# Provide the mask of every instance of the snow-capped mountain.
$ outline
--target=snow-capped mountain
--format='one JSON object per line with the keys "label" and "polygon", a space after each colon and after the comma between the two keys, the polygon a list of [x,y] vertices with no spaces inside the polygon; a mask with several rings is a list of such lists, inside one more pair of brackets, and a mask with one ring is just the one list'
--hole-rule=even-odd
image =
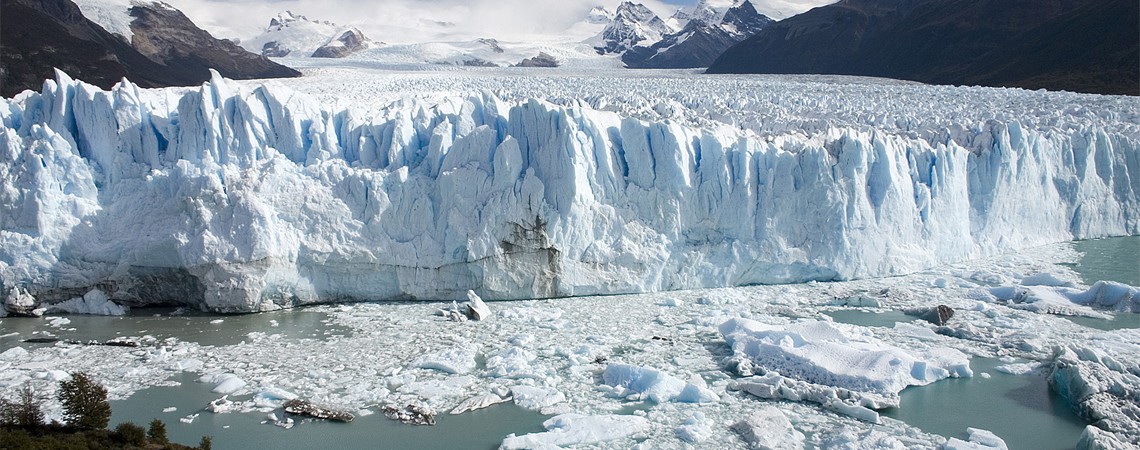
{"label": "snow-capped mountain", "polygon": [[217,39],[198,27],[179,11],[166,3],[132,0],[81,0],[78,5],[68,0],[11,0],[4,2],[3,25],[0,29],[0,38],[4,51],[0,52],[0,70],[3,74],[2,95],[10,96],[26,89],[39,89],[44,79],[53,77],[53,68],[61,68],[103,88],[109,88],[126,76],[139,85],[149,87],[198,84],[209,78],[209,68],[215,68],[227,76],[239,79],[300,76],[299,72],[250,53],[227,40]]}
{"label": "snow-capped mountain", "polygon": [[611,23],[616,15],[605,8],[600,6],[594,6],[589,12],[584,20],[588,23],[595,24],[603,24],[607,25]]}
{"label": "snow-capped mountain", "polygon": [[591,39],[591,43],[600,54],[621,53],[636,45],[656,42],[666,35],[675,31],[655,13],[643,4],[626,1],[619,5],[611,22],[599,35]]}
{"label": "snow-capped mountain", "polygon": [[286,10],[270,20],[269,25],[263,33],[242,42],[242,46],[250,51],[269,57],[303,56],[340,58],[377,45],[366,37],[362,31],[352,26],[343,26],[327,21],[311,20],[304,16]]}
{"label": "snow-capped mountain", "polygon": [[682,9],[674,18],[685,24],[681,31],[665,35],[662,39],[649,45],[640,45],[626,51],[622,56],[623,63],[629,68],[684,68],[707,67],[723,52],[734,45],[753,35],[772,23],[772,19],[759,13],[750,0],[744,0],[735,2],[719,3],[717,8],[713,6],[709,0],[698,3],[692,13],[686,14]]}

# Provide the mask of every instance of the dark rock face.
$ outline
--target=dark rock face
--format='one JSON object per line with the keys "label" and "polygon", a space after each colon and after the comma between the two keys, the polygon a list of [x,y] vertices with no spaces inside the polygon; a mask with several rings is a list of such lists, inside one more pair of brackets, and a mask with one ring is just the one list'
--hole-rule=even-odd
{"label": "dark rock face", "polygon": [[1085,92],[1140,95],[1140,4],[1133,0],[843,0],[835,4],[818,8],[775,24],[727,50],[709,67],[709,73],[805,73],[877,76],[944,84],[966,84],[1071,90]]}
{"label": "dark rock face", "polygon": [[311,57],[342,58],[363,49],[367,48],[367,40],[359,30],[353,29],[345,31],[334,41],[315,50]]}
{"label": "dark rock face", "polygon": [[953,316],[955,312],[953,309],[945,305],[938,305],[938,306],[929,310],[921,315],[921,318],[935,325],[942,326],[946,324]]}
{"label": "dark rock face", "polygon": [[[244,51],[229,41],[215,39],[195,26],[179,12],[173,10],[155,11],[152,6],[132,8],[132,14],[137,18],[132,24],[136,46],[109,32],[84,17],[78,7],[69,0],[1,0],[0,5],[0,48],[0,95],[10,97],[26,89],[39,90],[45,79],[54,77],[53,68],[58,68],[73,76],[108,90],[125,76],[142,87],[183,86],[199,84],[209,79],[208,67],[214,67],[225,76],[236,78],[299,76],[298,72]],[[153,36],[164,32],[178,35],[173,37]],[[167,19],[175,21],[165,26],[162,21]],[[193,36],[191,41],[178,40]]]}
{"label": "dark rock face", "polygon": [[290,49],[281,47],[280,43],[276,41],[264,43],[261,52],[262,55],[268,57],[284,57],[291,53]]}
{"label": "dark rock face", "polygon": [[559,63],[557,59],[550,55],[544,52],[540,52],[537,56],[525,59],[513,66],[516,67],[544,67],[548,68],[553,67],[558,67]]}
{"label": "dark rock face", "polygon": [[720,54],[737,43],[751,36],[770,24],[774,21],[758,12],[749,0],[727,11],[722,21],[718,24],[710,24],[700,20],[691,21],[679,32],[667,35],[651,46],[639,46],[626,51],[622,56],[623,63],[630,68],[685,68],[708,67]]}
{"label": "dark rock face", "polygon": [[149,6],[133,6],[130,13],[134,19],[131,25],[134,36],[133,45],[138,51],[152,60],[171,68],[195,74],[203,82],[209,79],[209,69],[213,68],[226,78],[237,79],[270,78],[299,76],[299,72],[272,62],[262,56],[251,53],[230,41],[217,39],[193,24],[186,16],[176,9],[163,7],[153,4]]}

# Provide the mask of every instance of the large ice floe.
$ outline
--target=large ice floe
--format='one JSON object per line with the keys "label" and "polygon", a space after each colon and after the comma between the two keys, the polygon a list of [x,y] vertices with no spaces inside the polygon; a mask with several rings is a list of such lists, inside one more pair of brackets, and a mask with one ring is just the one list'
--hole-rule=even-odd
{"label": "large ice floe", "polygon": [[[320,302],[389,299],[459,299],[468,289],[491,300],[626,293],[895,275],[1056,241],[1140,233],[1140,161],[1135,100],[1058,93],[789,79],[696,77],[588,78],[566,75],[562,80],[501,74],[393,76],[357,83],[316,72],[316,80],[288,87],[280,83],[238,83],[215,76],[201,87],[146,90],[125,81],[107,92],[59,73],[38,92],[28,92],[0,103],[0,280],[7,309],[20,313],[98,293],[127,306],[177,303],[220,312],[262,311]],[[332,92],[352,96],[350,107]]]}

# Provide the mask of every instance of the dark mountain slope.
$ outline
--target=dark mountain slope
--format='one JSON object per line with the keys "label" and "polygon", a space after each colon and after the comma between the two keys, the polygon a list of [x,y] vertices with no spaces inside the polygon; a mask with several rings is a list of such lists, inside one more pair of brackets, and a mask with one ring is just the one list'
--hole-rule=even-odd
{"label": "dark mountain slope", "polygon": [[772,19],[759,13],[749,0],[740,5],[729,9],[719,23],[707,23],[701,20],[690,21],[681,31],[664,36],[661,40],[649,46],[639,46],[631,48],[622,55],[622,61],[628,68],[686,68],[707,67],[722,53],[733,45],[751,36],[774,22]]}
{"label": "dark mountain slope", "polygon": [[1135,0],[844,0],[777,23],[726,51],[710,66],[709,73],[811,73],[877,76],[946,84],[975,84],[1073,90],[1087,92],[1140,94],[1140,21]]}
{"label": "dark mountain slope", "polygon": [[[156,11],[157,7],[133,7],[132,12],[136,19],[132,26],[137,43],[150,42],[139,47],[142,51],[85,18],[79,8],[69,0],[0,0],[0,95],[10,97],[26,89],[39,90],[44,79],[54,78],[53,68],[58,68],[77,78],[107,89],[125,77],[144,87],[154,87],[199,84],[209,79],[208,67],[213,67],[229,78],[246,78],[300,76],[298,72],[242,50],[240,54],[233,51],[231,42],[214,39],[196,27],[180,13],[181,19],[166,17],[161,20],[151,20],[155,16],[170,16],[170,12]],[[172,39],[152,36],[156,33],[170,33],[178,37]],[[191,40],[180,42],[184,35],[193,36]],[[166,20],[173,26],[157,26]]]}

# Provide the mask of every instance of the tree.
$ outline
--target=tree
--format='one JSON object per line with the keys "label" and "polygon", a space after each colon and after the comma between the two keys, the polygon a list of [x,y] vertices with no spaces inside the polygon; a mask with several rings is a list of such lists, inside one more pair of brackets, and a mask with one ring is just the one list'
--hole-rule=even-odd
{"label": "tree", "polygon": [[131,422],[125,422],[120,424],[115,428],[114,433],[118,441],[137,447],[141,447],[146,445],[146,432],[142,427]]}
{"label": "tree", "polygon": [[200,450],[212,450],[212,436],[203,436],[200,441],[198,448]]}
{"label": "tree", "polygon": [[64,411],[63,415],[68,424],[77,428],[92,430],[105,429],[110,421],[111,413],[111,408],[107,398],[107,390],[85,373],[78,372],[72,375],[70,380],[61,381],[58,397],[62,404]]}
{"label": "tree", "polygon": [[148,439],[153,443],[164,445],[169,443],[166,430],[165,425],[162,421],[156,418],[151,421],[147,433]]}
{"label": "tree", "polygon": [[36,427],[44,424],[44,415],[40,407],[40,403],[30,385],[25,385],[18,394],[17,400],[14,402],[4,399],[0,399],[0,423],[15,425],[23,427]]}

